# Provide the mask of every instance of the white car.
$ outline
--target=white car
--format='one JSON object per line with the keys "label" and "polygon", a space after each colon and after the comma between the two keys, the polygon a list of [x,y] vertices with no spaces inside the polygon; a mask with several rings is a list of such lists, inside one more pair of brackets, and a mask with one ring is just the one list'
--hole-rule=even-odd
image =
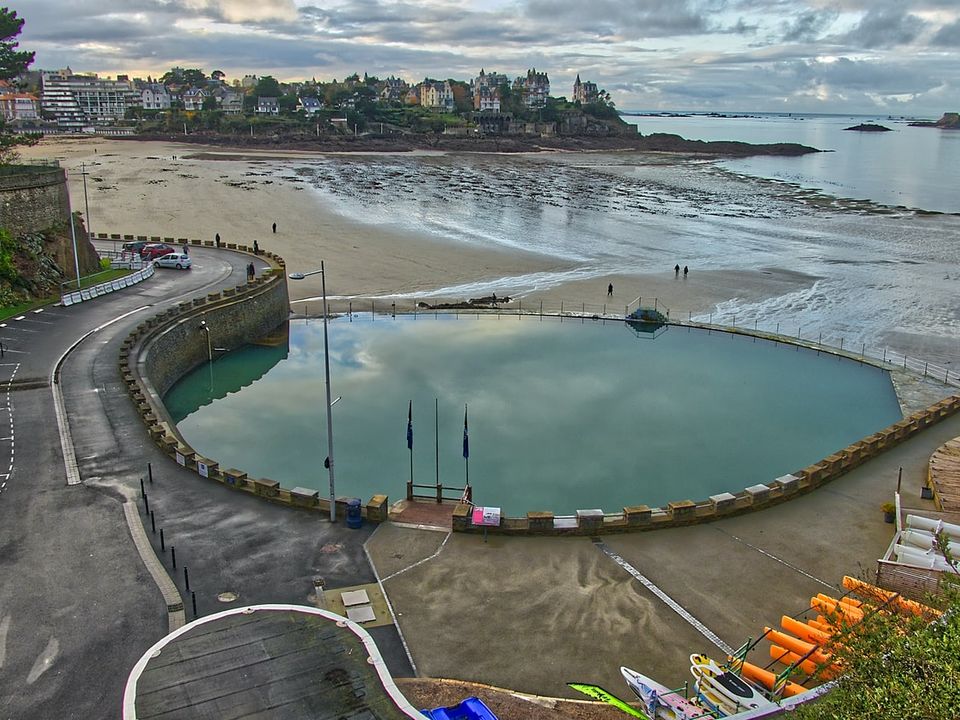
{"label": "white car", "polygon": [[182,269],[191,269],[192,260],[187,253],[169,253],[158,258],[154,262],[155,267],[160,267]]}

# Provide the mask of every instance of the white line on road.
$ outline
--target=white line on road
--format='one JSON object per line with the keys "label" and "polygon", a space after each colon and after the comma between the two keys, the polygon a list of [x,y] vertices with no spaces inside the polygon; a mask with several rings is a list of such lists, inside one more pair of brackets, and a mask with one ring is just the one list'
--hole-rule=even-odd
{"label": "white line on road", "polygon": [[594,540],[594,545],[630,574],[701,634],[727,655],[733,655],[733,649],[696,618],[689,612],[630,564],[601,541]]}
{"label": "white line on road", "polygon": [[10,615],[6,615],[0,622],[0,668],[2,668],[5,661],[6,645],[6,641],[10,623]]}

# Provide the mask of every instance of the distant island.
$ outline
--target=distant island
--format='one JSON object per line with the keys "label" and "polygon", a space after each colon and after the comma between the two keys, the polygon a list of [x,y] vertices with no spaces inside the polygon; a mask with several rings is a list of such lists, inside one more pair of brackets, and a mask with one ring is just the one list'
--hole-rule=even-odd
{"label": "distant island", "polygon": [[858,125],[845,128],[843,130],[849,131],[872,132],[889,132],[891,129],[881,125],[868,123],[862,123]]}
{"label": "distant island", "polygon": [[937,122],[920,121],[908,123],[910,127],[935,127],[945,129],[960,129],[960,113],[954,112],[945,113]]}

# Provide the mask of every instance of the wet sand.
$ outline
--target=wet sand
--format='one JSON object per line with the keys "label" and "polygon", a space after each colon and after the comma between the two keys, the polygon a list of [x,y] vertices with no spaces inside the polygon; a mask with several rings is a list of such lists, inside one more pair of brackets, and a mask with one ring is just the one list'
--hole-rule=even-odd
{"label": "wet sand", "polygon": [[[85,165],[92,231],[209,240],[219,233],[223,242],[254,244],[283,256],[290,271],[317,269],[322,259],[328,269],[327,296],[364,302],[369,298],[395,298],[398,309],[412,306],[422,296],[428,302],[465,300],[469,297],[436,297],[437,289],[522,275],[564,272],[574,265],[554,257],[507,248],[485,248],[447,242],[428,234],[360,223],[311,198],[308,184],[276,181],[268,172],[274,160],[296,158],[308,163],[316,154],[294,151],[244,151],[171,143],[102,139],[49,138],[22,153],[24,159],[56,158],[68,171],[73,208],[84,210],[81,164]],[[656,299],[677,317],[710,312],[717,303],[734,298],[757,299],[777,296],[811,284],[815,278],[779,268],[703,271],[692,268],[689,277],[676,277],[672,267],[652,268],[649,273],[577,279],[527,294],[521,302],[551,309],[582,307],[596,313],[607,307],[615,313],[638,298]],[[321,293],[319,275],[290,285],[291,300],[307,302]],[[614,284],[614,296],[607,297],[607,284]]]}

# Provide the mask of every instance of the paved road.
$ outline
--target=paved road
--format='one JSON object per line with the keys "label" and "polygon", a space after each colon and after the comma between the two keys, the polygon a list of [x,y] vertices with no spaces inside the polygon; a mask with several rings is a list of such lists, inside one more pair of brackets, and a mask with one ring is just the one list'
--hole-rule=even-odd
{"label": "paved road", "polygon": [[[166,605],[132,544],[122,505],[139,501],[140,480],[151,462],[155,481],[149,492],[156,518],[178,550],[179,571],[188,562],[201,614],[220,610],[216,594],[227,589],[240,595],[238,602],[308,602],[313,576],[324,575],[331,586],[370,582],[374,579],[361,547],[366,531],[350,531],[321,521],[316,514],[291,512],[230,491],[175,466],[153,446],[120,381],[117,358],[121,341],[142,318],[187,298],[244,282],[249,255],[193,248],[194,268],[189,272],[160,270],[142,285],[69,308],[52,307],[8,322],[0,331],[5,353],[0,368],[0,678],[0,718],[118,718],[124,683],[138,656],[168,631]],[[84,336],[63,364],[61,386],[82,483],[68,487],[49,378],[60,357]],[[380,632],[387,656],[402,673],[407,664],[395,631]],[[184,593],[184,577],[173,574]]]}

